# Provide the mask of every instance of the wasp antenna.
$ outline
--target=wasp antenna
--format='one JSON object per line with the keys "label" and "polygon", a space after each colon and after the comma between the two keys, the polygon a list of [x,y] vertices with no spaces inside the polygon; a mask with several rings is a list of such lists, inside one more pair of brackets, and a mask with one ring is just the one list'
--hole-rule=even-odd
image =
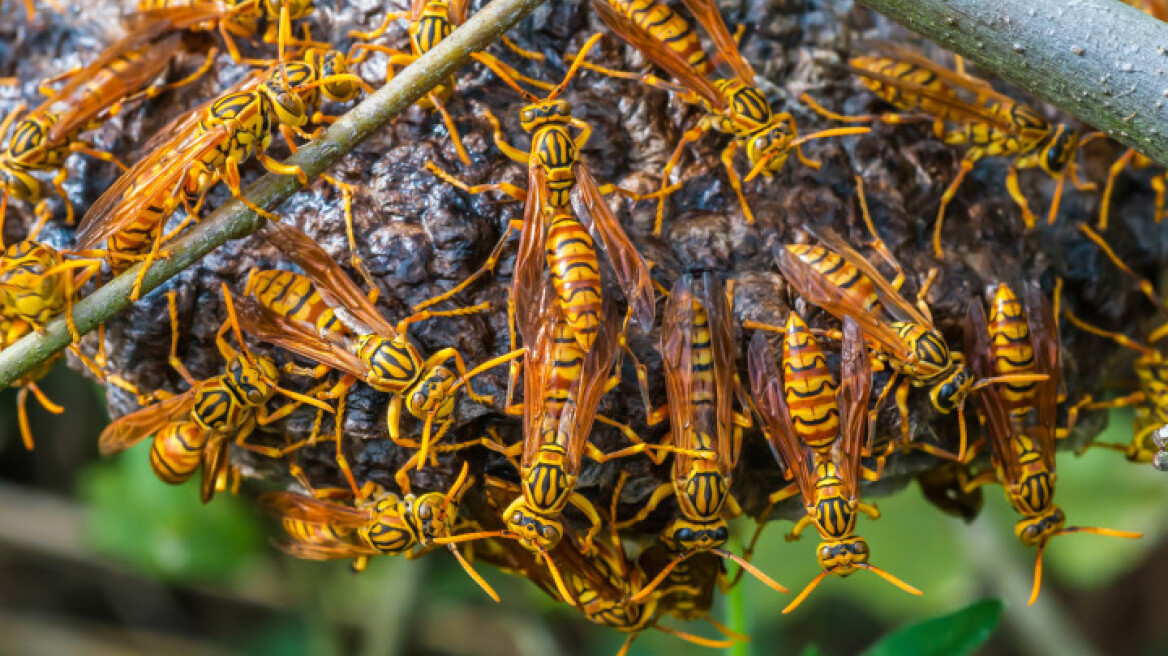
{"label": "wasp antenna", "polygon": [[580,607],[577,601],[568,591],[558,568],[546,550],[540,547],[539,552],[554,580],[557,590],[566,602],[574,607]]}
{"label": "wasp antenna", "polygon": [[559,85],[547,96],[546,100],[554,100],[565,90],[567,85],[580,69],[584,59],[593,46],[598,42],[604,33],[598,32],[590,38],[576,55],[565,76]]}
{"label": "wasp antenna", "polygon": [[1157,295],[1151,283],[1134,272],[1115,252],[1099,233],[1086,224],[1080,224],[1079,229],[1086,237],[1096,244],[1115,265],[1135,282],[1142,293],[1163,313],[1168,314],[1168,306]]}
{"label": "wasp antenna", "polygon": [[488,595],[495,603],[500,603],[500,598],[497,593],[482,576],[478,574],[469,561],[465,558],[454,544],[448,544],[447,548],[452,553],[464,570]]}
{"label": "wasp antenna", "polygon": [[433,421],[435,416],[435,412],[428,412],[424,425],[422,441],[417,453],[417,462],[415,467],[417,471],[421,471],[425,463],[429,451],[432,434]]}
{"label": "wasp antenna", "polygon": [[822,570],[819,575],[808,584],[790,604],[783,609],[783,614],[787,614],[791,612],[800,605],[823,580],[830,572],[826,570]]}
{"label": "wasp antenna", "polygon": [[772,579],[759,569],[744,558],[726,550],[722,549],[714,549],[713,552],[726,559],[733,561],[743,569],[749,572],[761,582],[774,590],[784,593],[789,593],[788,589]]}
{"label": "wasp antenna", "polygon": [[890,583],[904,591],[917,596],[923,596],[922,591],[903,581],[889,572],[870,564],[861,564],[860,567],[868,570],[879,576]]}
{"label": "wasp antenna", "polygon": [[1028,601],[1028,605],[1033,605],[1036,601],[1040,591],[1042,576],[1042,560],[1044,551],[1046,547],[1046,542],[1039,546],[1035,561],[1034,576],[1031,594]]}
{"label": "wasp antenna", "polygon": [[226,282],[221,282],[221,289],[228,315],[228,322],[241,348],[250,360],[254,362],[254,357],[247,345],[243,337],[239,324],[232,295]]}
{"label": "wasp antenna", "polygon": [[726,649],[731,647],[738,641],[733,639],[726,639],[722,640],[707,638],[685,632],[662,625],[658,624],[654,624],[654,628],[692,644],[704,647],[718,649]]}
{"label": "wasp antenna", "polygon": [[638,633],[630,633],[626,638],[622,645],[621,649],[618,651],[617,656],[626,656],[630,648],[633,641],[637,637]]}
{"label": "wasp antenna", "polygon": [[497,531],[487,531],[464,533],[457,535],[434,538],[431,543],[441,545],[449,545],[473,541],[483,539],[495,538],[508,539],[518,539],[515,535],[509,531],[503,530]]}
{"label": "wasp antenna", "polygon": [[697,552],[693,551],[689,551],[676,557],[671,561],[647,584],[629,599],[629,603],[639,603],[661,584],[676,567]]}
{"label": "wasp antenna", "polygon": [[1113,529],[1094,527],[1067,527],[1060,530],[1056,535],[1062,535],[1076,533],[1087,533],[1106,536],[1133,539],[1143,538],[1143,532],[1126,531]]}
{"label": "wasp antenna", "polygon": [[996,376],[979,379],[976,383],[971,386],[970,390],[973,391],[986,387],[992,384],[1009,383],[1043,382],[1050,378],[1048,374],[1010,374],[1008,375]]}

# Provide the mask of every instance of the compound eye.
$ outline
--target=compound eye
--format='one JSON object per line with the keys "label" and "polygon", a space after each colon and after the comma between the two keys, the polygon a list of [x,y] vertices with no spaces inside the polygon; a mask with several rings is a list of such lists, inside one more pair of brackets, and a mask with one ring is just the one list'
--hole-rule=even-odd
{"label": "compound eye", "polygon": [[423,504],[418,508],[417,513],[418,517],[423,520],[426,521],[430,520],[433,516],[432,510],[428,504]]}
{"label": "compound eye", "polygon": [[722,526],[717,529],[714,533],[714,537],[716,541],[723,542],[727,541],[729,537],[728,527]]}
{"label": "compound eye", "polygon": [[264,400],[264,396],[260,390],[253,388],[247,392],[247,396],[250,402],[254,404],[258,404]]}
{"label": "compound eye", "polygon": [[854,554],[861,555],[865,555],[869,553],[869,548],[867,544],[863,542],[858,542],[853,545],[851,550]]}
{"label": "compound eye", "polygon": [[521,117],[523,121],[530,121],[535,118],[534,113],[532,110],[529,109],[522,112]]}
{"label": "compound eye", "polygon": [[675,534],[677,540],[683,542],[691,542],[695,540],[695,535],[693,530],[687,527],[678,530]]}
{"label": "compound eye", "polygon": [[1030,539],[1036,539],[1040,536],[1041,532],[1038,526],[1033,524],[1026,527],[1023,531],[1023,536]]}
{"label": "compound eye", "polygon": [[545,540],[552,540],[556,537],[556,533],[555,529],[551,526],[544,526],[541,532],[542,535]]}
{"label": "compound eye", "polygon": [[512,514],[511,523],[516,524],[523,524],[523,515],[518,510]]}

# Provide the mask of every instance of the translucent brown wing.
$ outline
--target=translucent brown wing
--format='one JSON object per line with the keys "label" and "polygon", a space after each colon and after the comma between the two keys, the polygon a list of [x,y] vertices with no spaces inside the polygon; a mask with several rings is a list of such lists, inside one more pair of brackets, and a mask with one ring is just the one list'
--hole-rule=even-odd
{"label": "translucent brown wing", "polygon": [[[54,109],[60,104],[59,121],[50,128],[48,138],[51,143],[59,143],[78,133],[117,102],[142,89],[165,69],[181,44],[181,34],[171,34],[162,38],[153,39],[148,36],[132,33],[108,49],[96,60],[77,73],[63,88],[45,101],[37,111]],[[119,69],[116,74],[103,70],[119,57],[135,51],[139,55],[132,65]],[[99,77],[105,84],[95,90],[92,82]]]}
{"label": "translucent brown wing", "polygon": [[201,461],[200,497],[203,504],[208,503],[213,499],[220,474],[227,465],[229,452],[229,440],[223,435],[213,434],[208,440],[202,451]]}
{"label": "translucent brown wing", "polygon": [[104,429],[98,440],[99,452],[106,456],[120,452],[136,444],[143,439],[154,434],[170,422],[187,419],[201,385],[192,388],[181,394],[143,408],[116,420]]}
{"label": "translucent brown wing", "polygon": [[188,132],[176,134],[168,147],[161,148],[148,158],[141,161],[120,177],[98,200],[84,216],[77,233],[77,246],[78,250],[98,247],[109,238],[130,224],[153,205],[178,193],[191,167],[224,143],[230,137],[231,127],[225,123],[206,130],[200,130],[196,121]]}
{"label": "translucent brown wing", "polygon": [[1048,375],[1048,380],[1037,382],[1036,404],[1038,428],[1034,437],[1041,447],[1044,461],[1049,471],[1054,472],[1058,393],[1061,376],[1061,352],[1057,321],[1049,301],[1035,282],[1022,285],[1023,301],[1030,330],[1035,362],[1035,373]]}
{"label": "translucent brown wing", "polygon": [[586,166],[578,162],[574,168],[576,180],[571,196],[573,206],[582,222],[603,246],[613,270],[631,309],[633,319],[644,332],[651,330],[655,316],[655,297],[650,273],[646,263],[628,237],[612,212]]}
{"label": "translucent brown wing", "polygon": [[234,299],[235,307],[241,330],[256,339],[285,349],[301,356],[332,368],[364,379],[367,369],[365,363],[341,343],[343,337],[339,336],[337,340],[326,339],[300,322],[292,321],[248,296],[241,296]]}
{"label": "translucent brown wing", "polygon": [[554,300],[554,293],[547,283],[535,304],[540,309],[530,314],[527,321],[520,321],[520,329],[525,346],[524,363],[523,417],[524,443],[522,464],[526,466],[532,462],[541,444],[541,434],[546,413],[545,399],[549,388],[555,377],[552,367],[554,363],[557,331],[563,322],[562,314]]}
{"label": "translucent brown wing", "polygon": [[263,493],[257,500],[260,509],[271,516],[283,519],[292,519],[308,523],[354,529],[360,528],[370,523],[374,517],[370,511],[287,491]]}
{"label": "translucent brown wing", "polygon": [[468,12],[469,0],[450,0],[450,14],[452,23],[456,26],[462,25],[466,20]]}
{"label": "translucent brown wing", "polygon": [[698,292],[698,296],[707,313],[713,358],[716,399],[715,411],[716,423],[715,440],[721,462],[722,473],[728,474],[736,467],[741,444],[734,439],[733,420],[733,400],[741,395],[735,360],[735,325],[730,305],[726,297],[724,286],[718,276],[708,272],[703,274],[701,288]]}
{"label": "translucent brown wing", "polygon": [[835,453],[840,462],[840,471],[846,489],[845,493],[850,500],[859,497],[859,469],[861,465],[861,455],[868,447],[868,404],[871,386],[871,362],[860,325],[850,315],[843,318],[843,337],[841,345],[841,382],[837,394],[840,416],[841,432]]}
{"label": "translucent brown wing", "polygon": [[605,23],[619,36],[642,53],[645,57],[664,70],[710,105],[716,112],[726,109],[725,100],[710,80],[694,71],[690,65],[669,47],[654,36],[637,25],[604,0],[593,0],[592,5]]}
{"label": "translucent brown wing", "polygon": [[[997,385],[987,385],[972,393],[984,422],[984,428],[988,435],[993,451],[994,460],[1001,468],[1008,482],[1021,481],[1021,469],[1014,446],[1013,430],[1008,413],[999,393]],[[965,322],[965,352],[970,369],[977,379],[995,377],[995,369],[988,329],[988,323],[981,299],[976,298],[970,303]]]}
{"label": "translucent brown wing", "polygon": [[605,299],[602,311],[603,316],[593,347],[584,358],[579,377],[573,382],[570,394],[575,400],[575,404],[566,404],[561,414],[559,429],[563,434],[571,436],[568,442],[568,453],[566,467],[571,475],[578,473],[585,448],[590,438],[592,425],[595,419],[601,397],[605,394],[619,344],[619,320],[611,299]]}
{"label": "translucent brown wing", "polygon": [[228,19],[242,8],[249,8],[258,3],[250,2],[239,3],[240,7],[233,7],[226,3],[212,0],[200,0],[186,4],[175,4],[171,6],[154,9],[140,10],[125,16],[123,21],[129,31],[143,30],[147,26],[161,22],[168,23],[171,29],[184,30],[203,23]]}
{"label": "translucent brown wing", "polygon": [[812,505],[815,499],[815,483],[808,468],[807,461],[809,450],[804,447],[796,434],[784,393],[781,373],[775,362],[765,336],[762,332],[755,332],[748,353],[748,365],[752,393],[764,424],[766,436],[776,457],[780,460],[788,478],[793,478],[799,488],[804,505]]}
{"label": "translucent brown wing", "polygon": [[[922,314],[916,306],[906,300],[900,292],[865,258],[861,255],[841,236],[828,226],[805,226],[806,230],[817,237],[871,280],[875,286],[886,310],[896,319],[915,323],[921,326],[931,328],[932,324],[931,320]],[[855,316],[867,313],[859,312]]]}
{"label": "translucent brown wing", "polygon": [[292,540],[279,540],[274,543],[280,550],[294,557],[306,560],[322,561],[380,555],[380,552],[365,545],[341,539],[326,539],[322,538],[309,542],[304,542]]}
{"label": "translucent brown wing", "polygon": [[524,340],[534,339],[536,326],[541,325],[541,310],[540,303],[546,292],[545,268],[546,264],[545,246],[547,227],[545,202],[546,196],[546,181],[544,172],[533,157],[528,170],[528,189],[524,208],[523,223],[514,267],[511,299],[514,304],[517,319],[522,334],[525,326],[530,326],[531,335],[523,334]]}
{"label": "translucent brown wing", "polygon": [[[678,278],[671,290],[663,312],[661,331],[661,353],[665,377],[670,418],[674,441],[679,448],[688,449],[697,447],[693,440],[694,432],[699,430],[712,431],[714,426],[699,426],[695,424],[693,396],[693,356],[695,311],[692,277],[687,274]],[[691,457],[678,453],[674,455],[673,472],[683,474],[689,470]]]}
{"label": "translucent brown wing", "polygon": [[283,253],[301,267],[325,302],[335,311],[338,318],[356,332],[363,334],[375,334],[390,339],[398,336],[397,330],[380,313],[376,307],[344,271],[336,261],[313,240],[294,226],[268,221],[263,229],[265,237]]}
{"label": "translucent brown wing", "polygon": [[874,341],[880,348],[894,358],[907,360],[914,356],[913,349],[893,328],[887,317],[868,312],[854,297],[833,283],[824,275],[786,248],[779,246],[775,253],[777,264],[785,279],[804,299],[837,317],[852,316],[860,323],[867,338]]}
{"label": "translucent brown wing", "polygon": [[697,19],[711,38],[719,52],[721,57],[734,71],[736,76],[745,84],[755,86],[755,73],[750,65],[741,54],[733,36],[727,27],[720,13],[716,4],[713,0],[683,0],[684,4]]}

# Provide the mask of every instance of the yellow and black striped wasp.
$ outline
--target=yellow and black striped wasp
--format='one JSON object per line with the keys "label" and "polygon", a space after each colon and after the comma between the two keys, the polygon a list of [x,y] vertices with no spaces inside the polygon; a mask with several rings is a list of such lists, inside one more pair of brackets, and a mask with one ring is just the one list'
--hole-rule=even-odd
{"label": "yellow and black striped wasp", "polygon": [[[449,537],[458,517],[460,499],[474,479],[468,477],[468,468],[465,464],[447,493],[430,492],[417,496],[413,494],[397,495],[372,482],[365,483],[353,505],[340,502],[352,492],[343,488],[315,490],[306,486],[311,495],[285,491],[265,493],[257,499],[262,510],[280,519],[288,538],[276,544],[283,551],[297,558],[312,560],[354,559],[353,570],[363,571],[370,556],[403,555],[409,559],[420,557],[436,546],[435,539]],[[475,570],[454,544],[445,544],[447,548],[471,578],[495,601],[499,601],[497,593]]]}
{"label": "yellow and black striped wasp", "polygon": [[[895,401],[900,414],[902,444],[912,444],[907,399],[910,386],[927,386],[932,407],[942,414],[958,411],[961,439],[958,454],[953,454],[930,444],[914,443],[913,447],[950,459],[964,460],[967,440],[963,411],[964,400],[971,390],[995,383],[1019,383],[1036,379],[1031,375],[1015,374],[996,376],[988,380],[974,380],[960,352],[952,351],[934,324],[926,300],[936,272],[931,270],[912,305],[899,292],[906,279],[904,272],[876,232],[869,215],[861,179],[856,179],[861,212],[872,238],[871,246],[898,273],[891,282],[834,231],[826,228],[809,229],[826,245],[790,244],[776,249],[776,261],[785,279],[803,298],[840,319],[850,315],[864,328],[863,332],[873,349],[873,356],[880,364],[891,368],[894,375],[885,386],[875,406],[878,411],[891,389],[896,386]],[[746,327],[785,332],[782,328],[747,320]],[[904,377],[897,386],[896,376]]]}
{"label": "yellow and black striped wasp", "polygon": [[[742,189],[742,182],[735,168],[734,157],[739,149],[744,149],[751,167],[744,180],[748,182],[760,174],[768,178],[782,169],[793,148],[803,164],[818,169],[820,164],[804,156],[800,145],[814,139],[866,133],[867,129],[835,128],[800,137],[792,115],[786,112],[776,113],[757,86],[753,69],[740,53],[713,0],[685,0],[685,4],[714,41],[719,59],[733,69],[734,77],[711,79],[713,64],[706,57],[696,33],[684,19],[659,0],[592,0],[593,7],[610,29],[675,79],[682,87],[680,97],[684,102],[700,106],[707,114],[684,133],[662,172],[661,194],[654,229],[655,236],[661,233],[666,190],[686,145],[696,141],[707,131],[716,130],[733,138],[720,155],[730,184],[737,196],[746,222],[753,223],[753,216]],[[588,65],[590,69],[617,77],[635,78],[651,85],[677,91],[676,85],[651,76],[630,74]]]}
{"label": "yellow and black striped wasp", "polygon": [[0,226],[9,197],[36,205],[38,222],[28,235],[33,240],[50,214],[41,184],[33,172],[56,172],[51,185],[66,205],[68,225],[74,223],[74,210],[64,191],[63,184],[68,174],[64,164],[71,152],[82,153],[126,168],[111,154],[93,148],[80,137],[82,133],[93,129],[120,113],[125,105],[158,95],[167,89],[185,86],[205,73],[213,61],[213,50],[202,66],[188,77],[170,84],[148,87],[181,51],[181,35],[176,34],[166,22],[155,22],[133,32],[107,48],[91,63],[58,77],[55,81],[65,80],[60,89],[44,83],[41,88],[47,99],[22,119],[23,110],[19,107],[0,122],[0,137],[8,135],[8,144],[0,153]]}
{"label": "yellow and black striped wasp", "polygon": [[1057,215],[1064,183],[1068,177],[1079,190],[1093,190],[1095,186],[1078,181],[1075,160],[1079,142],[1078,132],[1066,124],[1053,124],[1031,107],[996,91],[986,82],[960,70],[956,72],[939,65],[914,50],[885,42],[874,42],[867,45],[878,52],[876,56],[853,57],[848,67],[872,92],[901,111],[917,115],[888,114],[863,116],[844,116],[821,107],[805,93],[799,99],[826,118],[846,122],[881,120],[892,123],[931,120],[934,135],[946,143],[967,147],[958,172],[942,195],[934,227],[933,244],[935,256],[942,259],[941,235],[946,209],[964,179],[981,158],[995,156],[1012,157],[1006,178],[1007,191],[1019,207],[1026,227],[1032,229],[1037,221],[1019,185],[1018,170],[1038,167],[1058,182],[1047,221],[1053,223]]}
{"label": "yellow and black striped wasp", "polygon": [[[1026,421],[1018,412],[1021,408],[1004,399],[1000,386],[987,386],[973,393],[992,451],[993,467],[969,479],[964,487],[968,489],[989,483],[1000,482],[1008,500],[1021,518],[1015,525],[1015,534],[1024,545],[1037,547],[1034,581],[1030,601],[1034,603],[1040,590],[1042,555],[1050,540],[1057,536],[1082,532],[1115,537],[1138,538],[1140,533],[1090,527],[1065,527],[1066,516],[1053,500],[1056,480],[1055,451],[1058,395],[1061,373],[1061,350],[1056,319],[1049,302],[1035,284],[1022,288],[1024,308],[1028,326],[1035,370],[1047,376],[1046,380],[1039,381],[1031,403],[1033,421]],[[965,345],[972,371],[981,378],[1000,375],[1000,361],[994,349],[991,333],[980,298],[974,299],[967,313],[965,325]]]}
{"label": "yellow and black striped wasp", "polygon": [[[318,363],[316,368],[292,367],[295,372],[319,378],[337,370],[343,377],[322,396],[338,399],[336,427],[337,463],[356,493],[357,485],[342,451],[343,414],[348,390],[359,380],[391,396],[387,412],[388,433],[393,442],[421,449],[415,458],[419,467],[424,464],[433,422],[439,425],[434,439],[440,439],[450,427],[458,389],[466,384],[469,397],[479,403],[490,403],[492,398],[475,393],[468,383],[473,376],[522,354],[516,351],[488,361],[468,371],[460,353],[451,346],[424,358],[407,336],[408,325],[434,317],[467,315],[487,310],[487,304],[456,310],[418,313],[393,324],[386,320],[375,307],[375,288],[368,297],[324,250],[300,230],[288,225],[270,222],[262,230],[266,238],[304,271],[304,275],[278,270],[253,271],[246,282],[245,296],[239,300],[239,318],[243,332]],[[409,413],[426,423],[422,446],[401,438],[400,425],[403,404]]]}
{"label": "yellow and black striped wasp", "polygon": [[498,120],[487,111],[487,117],[495,127],[495,143],[510,159],[528,166],[528,186],[525,191],[507,183],[468,186],[429,162],[426,167],[445,181],[471,194],[497,190],[525,203],[522,224],[510,224],[484,266],[450,290],[419,305],[418,310],[455,295],[484,273],[493,269],[513,229],[521,232],[510,299],[518,316],[531,315],[536,302],[542,295],[546,267],[551,273],[559,311],[584,350],[590,349],[605,318],[601,312],[604,301],[597,253],[592,235],[597,235],[629,305],[629,317],[646,331],[655,321],[655,297],[649,269],[603,198],[608,188],[599,186],[578,154],[591,134],[590,126],[572,115],[570,103],[558,98],[578,70],[586,54],[600,37],[596,35],[582,48],[558,87],[541,100],[507,80],[529,102],[520,113],[522,127],[533,137],[529,153],[505,143]]}
{"label": "yellow and black striped wasp", "polygon": [[234,39],[252,37],[259,31],[261,22],[266,20],[267,26],[263,40],[268,43],[276,43],[283,62],[286,44],[315,45],[307,41],[293,41],[291,34],[291,22],[309,15],[314,9],[314,0],[138,0],[136,11],[127,17],[130,29],[156,23],[165,23],[175,30],[204,31],[217,31],[234,62],[245,61]]}
{"label": "yellow and black striped wasp", "polygon": [[[1138,462],[1151,462],[1157,469],[1168,471],[1168,362],[1161,350],[1153,346],[1168,334],[1168,324],[1163,324],[1152,331],[1142,343],[1121,333],[1107,331],[1086,322],[1065,307],[1061,312],[1075,327],[1097,336],[1105,338],[1138,354],[1132,365],[1138,380],[1139,390],[1123,397],[1096,402],[1087,397],[1078,405],[1088,410],[1136,406],[1135,433],[1128,444],[1118,444],[1096,441],[1089,445],[1121,451],[1130,460]],[[1168,308],[1156,293],[1151,283],[1142,278],[1126,265],[1099,234],[1086,225],[1079,225],[1080,231],[1098,245],[1106,257],[1135,281],[1143,294],[1153,303],[1163,316],[1168,317]]]}
{"label": "yellow and black striped wasp", "polygon": [[[308,179],[299,167],[279,163],[264,152],[272,141],[272,129],[278,125],[300,133],[315,111],[307,104],[319,98],[318,87],[327,97],[339,90],[355,93],[355,85],[365,84],[355,76],[342,72],[323,77],[320,67],[327,62],[336,69],[340,55],[319,57],[310,52],[305,61],[282,63],[246,80],[211,102],[176,119],[149,143],[147,150],[152,151],[111,186],[87,212],[77,233],[77,252],[84,257],[105,243],[104,256],[116,274],[141,260],[149,262],[163,254],[161,245],[193,219],[208,189],[222,180],[234,196],[269,220],[278,218],[242,197],[239,167],[253,155],[270,171],[296,176],[306,185]],[[164,230],[166,221],[181,203],[188,208],[188,220],[170,232]],[[138,299],[145,266],[135,283],[131,298]],[[93,261],[70,264],[74,266],[94,266]],[[332,97],[339,102],[352,97]]]}
{"label": "yellow and black striped wasp", "polygon": [[[746,406],[735,368],[733,319],[723,283],[712,273],[696,276],[689,274],[679,277],[671,291],[662,320],[661,351],[665,374],[671,432],[661,444],[674,447],[672,481],[658,487],[634,517],[619,524],[623,527],[643,520],[668,497],[675,497],[681,514],[662,531],[661,540],[674,555],[674,562],[662,569],[667,572],[696,553],[709,552],[734,561],[774,589],[784,593],[788,591],[736,555],[722,548],[730,535],[726,518],[742,514],[731,492],[731,478],[741,453],[742,429],[752,427],[751,418],[734,413],[733,405],[736,397]],[[653,586],[645,586],[639,594],[648,594]],[[657,417],[650,417],[649,424],[655,423]]]}
{"label": "yellow and black striped wasp", "polygon": [[[104,456],[118,453],[154,435],[150,456],[151,466],[158,477],[167,484],[184,483],[202,467],[201,497],[204,503],[210,500],[228,467],[228,450],[231,443],[264,455],[280,457],[284,454],[268,447],[246,443],[256,427],[270,424],[289,415],[303,403],[333,413],[333,408],[320,400],[278,387],[279,372],[271,359],[250,354],[243,339],[231,294],[224,285],[223,296],[228,316],[217,336],[216,345],[226,361],[225,373],[202,381],[195,379],[177,357],[179,338],[176,300],[173,294],[167,298],[172,329],[170,363],[191,386],[188,390],[120,418],[109,425],[99,437],[99,450]],[[267,411],[266,403],[279,393],[292,401],[275,411]],[[225,334],[230,328],[243,351],[237,351],[226,341]]]}
{"label": "yellow and black striped wasp", "polygon": [[[872,370],[860,324],[847,315],[843,321],[840,383],[838,387],[823,385],[813,398],[804,398],[804,381],[788,380],[800,374],[801,356],[811,356],[815,367],[823,356],[808,352],[807,344],[815,338],[800,316],[792,311],[788,318],[785,351],[795,353],[792,363],[784,359],[782,372],[776,366],[764,333],[755,333],[750,346],[748,362],[753,396],[764,422],[764,433],[791,484],[771,495],[765,516],[774,504],[799,494],[806,511],[787,538],[796,540],[807,526],[814,526],[823,540],[815,552],[822,571],[782,612],[792,612],[828,574],[847,576],[859,569],[869,570],[905,591],[919,595],[920,591],[869,563],[870,550],[865,539],[855,534],[856,519],[861,512],[876,520],[880,515],[876,508],[860,500],[859,480],[878,480],[884,464],[883,455],[877,456],[877,467],[873,470],[863,466],[862,457],[868,453],[868,405]],[[825,409],[837,427],[830,439],[820,432],[813,419]],[[761,525],[750,548],[761,532]]]}
{"label": "yellow and black striped wasp", "polygon": [[[407,12],[389,12],[380,26],[371,32],[351,32],[350,37],[367,41],[381,37],[395,20],[407,19],[411,51],[406,53],[387,46],[365,43],[356,44],[351,51],[365,50],[385,53],[388,57],[387,80],[393,77],[395,69],[411,64],[447,37],[466,20],[469,0],[411,0]],[[452,76],[426,94],[419,106],[425,110],[433,109],[441,115],[459,159],[465,165],[470,165],[470,160],[464,148],[456,125],[446,106],[456,86]],[[475,51],[470,57],[501,75],[547,91],[553,89],[552,85],[525,76],[488,53]],[[502,41],[515,52],[536,61],[543,61],[543,55],[520,49],[504,36]],[[358,57],[351,60],[356,63],[362,60]]]}

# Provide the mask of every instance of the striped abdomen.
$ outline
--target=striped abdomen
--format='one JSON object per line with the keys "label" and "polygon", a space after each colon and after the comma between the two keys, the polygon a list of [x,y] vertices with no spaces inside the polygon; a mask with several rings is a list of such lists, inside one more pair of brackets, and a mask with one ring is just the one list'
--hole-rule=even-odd
{"label": "striped abdomen", "polygon": [[207,443],[208,433],[204,428],[192,421],[178,421],[169,423],[158,432],[153,442],[150,453],[150,464],[159,479],[170,484],[180,484],[188,480],[201,465],[203,450]]}
{"label": "striped abdomen", "polygon": [[[576,404],[576,399],[573,392],[579,378],[582,374],[582,367],[586,353],[582,350],[576,337],[567,323],[559,320],[554,328],[553,343],[550,361],[545,366],[551,367],[550,378],[546,385],[543,402],[544,408],[544,416],[539,437],[541,444],[555,444],[567,449],[567,441],[574,437],[560,432],[560,421],[565,409]],[[589,436],[575,436],[584,440]]]}
{"label": "striped abdomen", "polygon": [[613,7],[635,24],[656,38],[677,54],[700,76],[705,76],[712,72],[713,68],[703,48],[699,37],[690,23],[676,13],[666,4],[658,0],[608,0]]}
{"label": "striped abdomen", "polygon": [[[990,351],[994,362],[994,371],[997,375],[1022,374],[1035,374],[1034,354],[1029,326],[1024,308],[1008,285],[1000,284],[996,292],[989,313],[988,333],[991,339]],[[1034,406],[1038,382],[1010,382],[999,384],[998,390],[1004,405],[1014,415],[1024,415]]]}
{"label": "striped abdomen", "polygon": [[1160,425],[1168,424],[1168,363],[1159,352],[1139,357],[1133,366],[1138,378],[1140,390],[1146,395],[1145,404]]}
{"label": "striped abdomen", "polygon": [[895,322],[891,325],[903,341],[910,346],[912,353],[911,362],[893,362],[896,367],[919,383],[924,384],[935,382],[954,371],[955,365],[950,349],[942,336],[934,330],[916,323],[908,322]]}
{"label": "striped abdomen", "polygon": [[602,294],[598,258],[593,240],[583,225],[571,212],[557,210],[551,219],[545,246],[546,258],[561,309],[581,348],[587,351],[592,348],[601,319]]}
{"label": "striped abdomen", "polygon": [[882,313],[884,309],[874,283],[858,269],[841,256],[821,246],[805,244],[788,244],[785,248],[823,276],[833,285],[853,299],[852,304],[863,309],[865,313]]}
{"label": "striped abdomen", "polygon": [[719,130],[741,137],[747,137],[771,125],[774,115],[769,103],[759,90],[742,82],[736,78],[716,80],[715,85],[725,99],[728,116],[719,123]]}
{"label": "striped abdomen", "polygon": [[783,384],[786,401],[789,407],[795,431],[804,444],[820,453],[828,455],[839,432],[839,411],[837,396],[838,387],[828,367],[826,357],[807,325],[797,313],[791,312],[788,319],[783,347]]}
{"label": "striped abdomen", "polygon": [[953,144],[966,144],[981,149],[987,156],[1010,156],[1027,153],[1039,147],[1050,134],[1051,130],[1049,122],[1028,106],[1011,102],[1009,103],[995,103],[989,106],[988,111],[1008,121],[1012,127],[1007,129],[986,121],[965,121],[958,131],[946,135],[945,142]]}
{"label": "striped abdomen", "polygon": [[244,292],[275,313],[294,322],[310,326],[317,334],[322,336],[346,331],[344,327],[336,317],[333,311],[318,293],[308,277],[293,272],[277,270],[260,270],[251,272]]}
{"label": "striped abdomen", "polygon": [[576,146],[566,126],[561,124],[550,124],[534,133],[531,154],[544,172],[548,191],[547,204],[553,208],[568,207],[570,200],[570,192],[575,182],[575,175],[572,167],[576,164],[578,156]]}
{"label": "striped abdomen", "polygon": [[338,527],[333,525],[314,522],[308,522],[286,517],[282,520],[283,528],[293,541],[308,544],[346,542],[350,542],[353,535],[353,529]]}
{"label": "striped abdomen", "polygon": [[[861,80],[862,84],[884,101],[905,112],[920,112],[944,120],[957,117],[950,116],[953,110],[947,105],[930,96],[934,96],[943,100],[949,98],[956,99],[957,95],[952,87],[944,83],[935,72],[911,63],[887,57],[862,56],[851,59],[849,63]],[[865,76],[863,72],[869,72],[902,81],[908,86],[926,89],[931,95],[925,96],[911,88],[907,88],[881,79]]]}

